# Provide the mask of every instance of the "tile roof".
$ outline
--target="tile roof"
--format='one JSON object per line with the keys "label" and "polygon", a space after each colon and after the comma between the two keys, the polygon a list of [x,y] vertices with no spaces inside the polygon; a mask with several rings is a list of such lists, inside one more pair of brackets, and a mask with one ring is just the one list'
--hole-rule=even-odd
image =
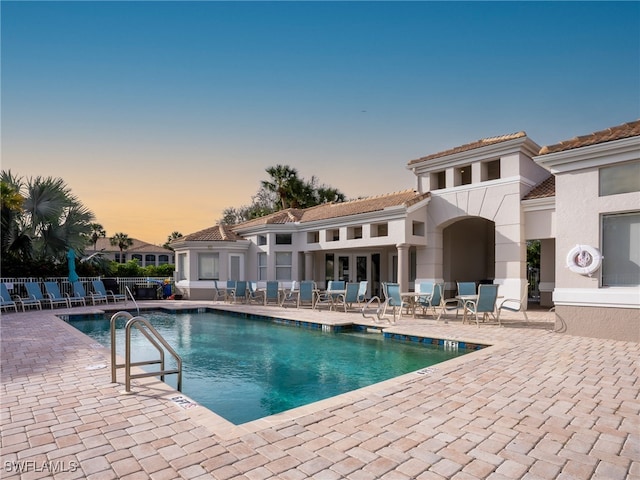
{"label": "tile roof", "polygon": [[640,136],[640,120],[630,122],[586,135],[580,136],[551,145],[542,147],[539,154],[543,155],[568,150],[607,142],[636,136]]}
{"label": "tile roof", "polygon": [[523,197],[523,200],[526,200],[542,198],[546,198],[555,196],[555,177],[556,176],[552,175],[537,185],[529,192]]}
{"label": "tile roof", "polygon": [[174,241],[232,241],[243,240],[243,238],[238,235],[232,230],[232,226],[228,225],[217,225],[186,235]]}
{"label": "tile roof", "polygon": [[[133,244],[125,250],[127,253],[146,252],[158,252],[165,251],[170,252],[170,250],[158,245],[151,244],[134,238],[130,238],[133,240]],[[106,252],[119,252],[118,246],[111,245],[110,241],[110,237],[106,237],[97,239],[95,250],[100,251],[102,250]],[[93,244],[89,244],[86,250],[90,254],[94,249]]]}
{"label": "tile roof", "polygon": [[235,231],[259,225],[292,223],[297,222],[302,223],[329,219],[384,210],[385,208],[404,205],[406,207],[412,205],[429,196],[429,192],[421,194],[413,190],[406,190],[398,192],[348,201],[344,202],[328,203],[305,209],[290,209],[279,211],[267,216],[245,222],[234,226]]}
{"label": "tile roof", "polygon": [[483,139],[447,150],[409,161],[408,164],[409,165],[447,156],[495,144],[519,138],[526,137],[526,133],[523,131],[520,132]]}

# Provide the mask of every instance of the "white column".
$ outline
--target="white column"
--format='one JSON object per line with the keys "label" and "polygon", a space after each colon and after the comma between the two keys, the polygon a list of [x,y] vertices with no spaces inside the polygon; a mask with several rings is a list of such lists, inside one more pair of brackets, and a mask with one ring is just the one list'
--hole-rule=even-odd
{"label": "white column", "polygon": [[409,279],[408,277],[409,273],[409,244],[397,244],[398,256],[398,269],[397,276],[401,291],[404,292],[408,291]]}
{"label": "white column", "polygon": [[311,252],[305,252],[305,280],[314,280],[313,275],[313,253]]}

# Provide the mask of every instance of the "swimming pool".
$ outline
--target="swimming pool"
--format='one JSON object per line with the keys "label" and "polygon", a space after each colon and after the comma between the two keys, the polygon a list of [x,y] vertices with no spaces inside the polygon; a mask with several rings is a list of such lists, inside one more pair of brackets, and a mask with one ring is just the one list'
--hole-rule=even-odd
{"label": "swimming pool", "polygon": [[[239,424],[311,403],[433,365],[469,352],[470,350],[447,350],[437,346],[422,343],[399,341],[383,337],[380,333],[368,333],[362,331],[326,332],[319,328],[295,328],[277,323],[266,317],[256,318],[210,311],[203,313],[144,312],[143,314],[183,359],[183,393],[232,423]],[[78,319],[70,316],[69,323],[105,346],[110,347],[109,318]],[[137,331],[132,329],[132,361],[157,358],[157,353]],[[124,320],[119,320],[117,326],[117,353],[124,358]],[[175,375],[167,375],[164,379],[175,388]]]}

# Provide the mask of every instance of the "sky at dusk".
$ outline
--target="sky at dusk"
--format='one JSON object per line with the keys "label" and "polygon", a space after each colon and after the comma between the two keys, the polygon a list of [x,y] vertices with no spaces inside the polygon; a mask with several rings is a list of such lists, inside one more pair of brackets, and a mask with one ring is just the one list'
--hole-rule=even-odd
{"label": "sky at dusk", "polygon": [[354,198],[415,188],[415,180],[406,167],[408,161],[483,138],[524,131],[541,147],[640,118],[640,2],[146,2],[1,2],[1,166],[18,177],[59,176],[105,228],[109,237],[118,232],[152,243],[163,244],[172,231],[188,234],[216,224],[225,208],[249,205],[271,165],[284,164],[293,167],[308,181],[312,176]]}

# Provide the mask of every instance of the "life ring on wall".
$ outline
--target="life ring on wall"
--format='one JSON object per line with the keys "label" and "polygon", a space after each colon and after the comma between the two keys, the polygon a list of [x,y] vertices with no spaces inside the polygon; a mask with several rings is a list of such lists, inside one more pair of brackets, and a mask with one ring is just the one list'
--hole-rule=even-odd
{"label": "life ring on wall", "polygon": [[601,266],[602,256],[596,248],[586,245],[577,245],[571,249],[567,255],[566,262],[567,266],[572,272],[584,275],[590,276]]}

